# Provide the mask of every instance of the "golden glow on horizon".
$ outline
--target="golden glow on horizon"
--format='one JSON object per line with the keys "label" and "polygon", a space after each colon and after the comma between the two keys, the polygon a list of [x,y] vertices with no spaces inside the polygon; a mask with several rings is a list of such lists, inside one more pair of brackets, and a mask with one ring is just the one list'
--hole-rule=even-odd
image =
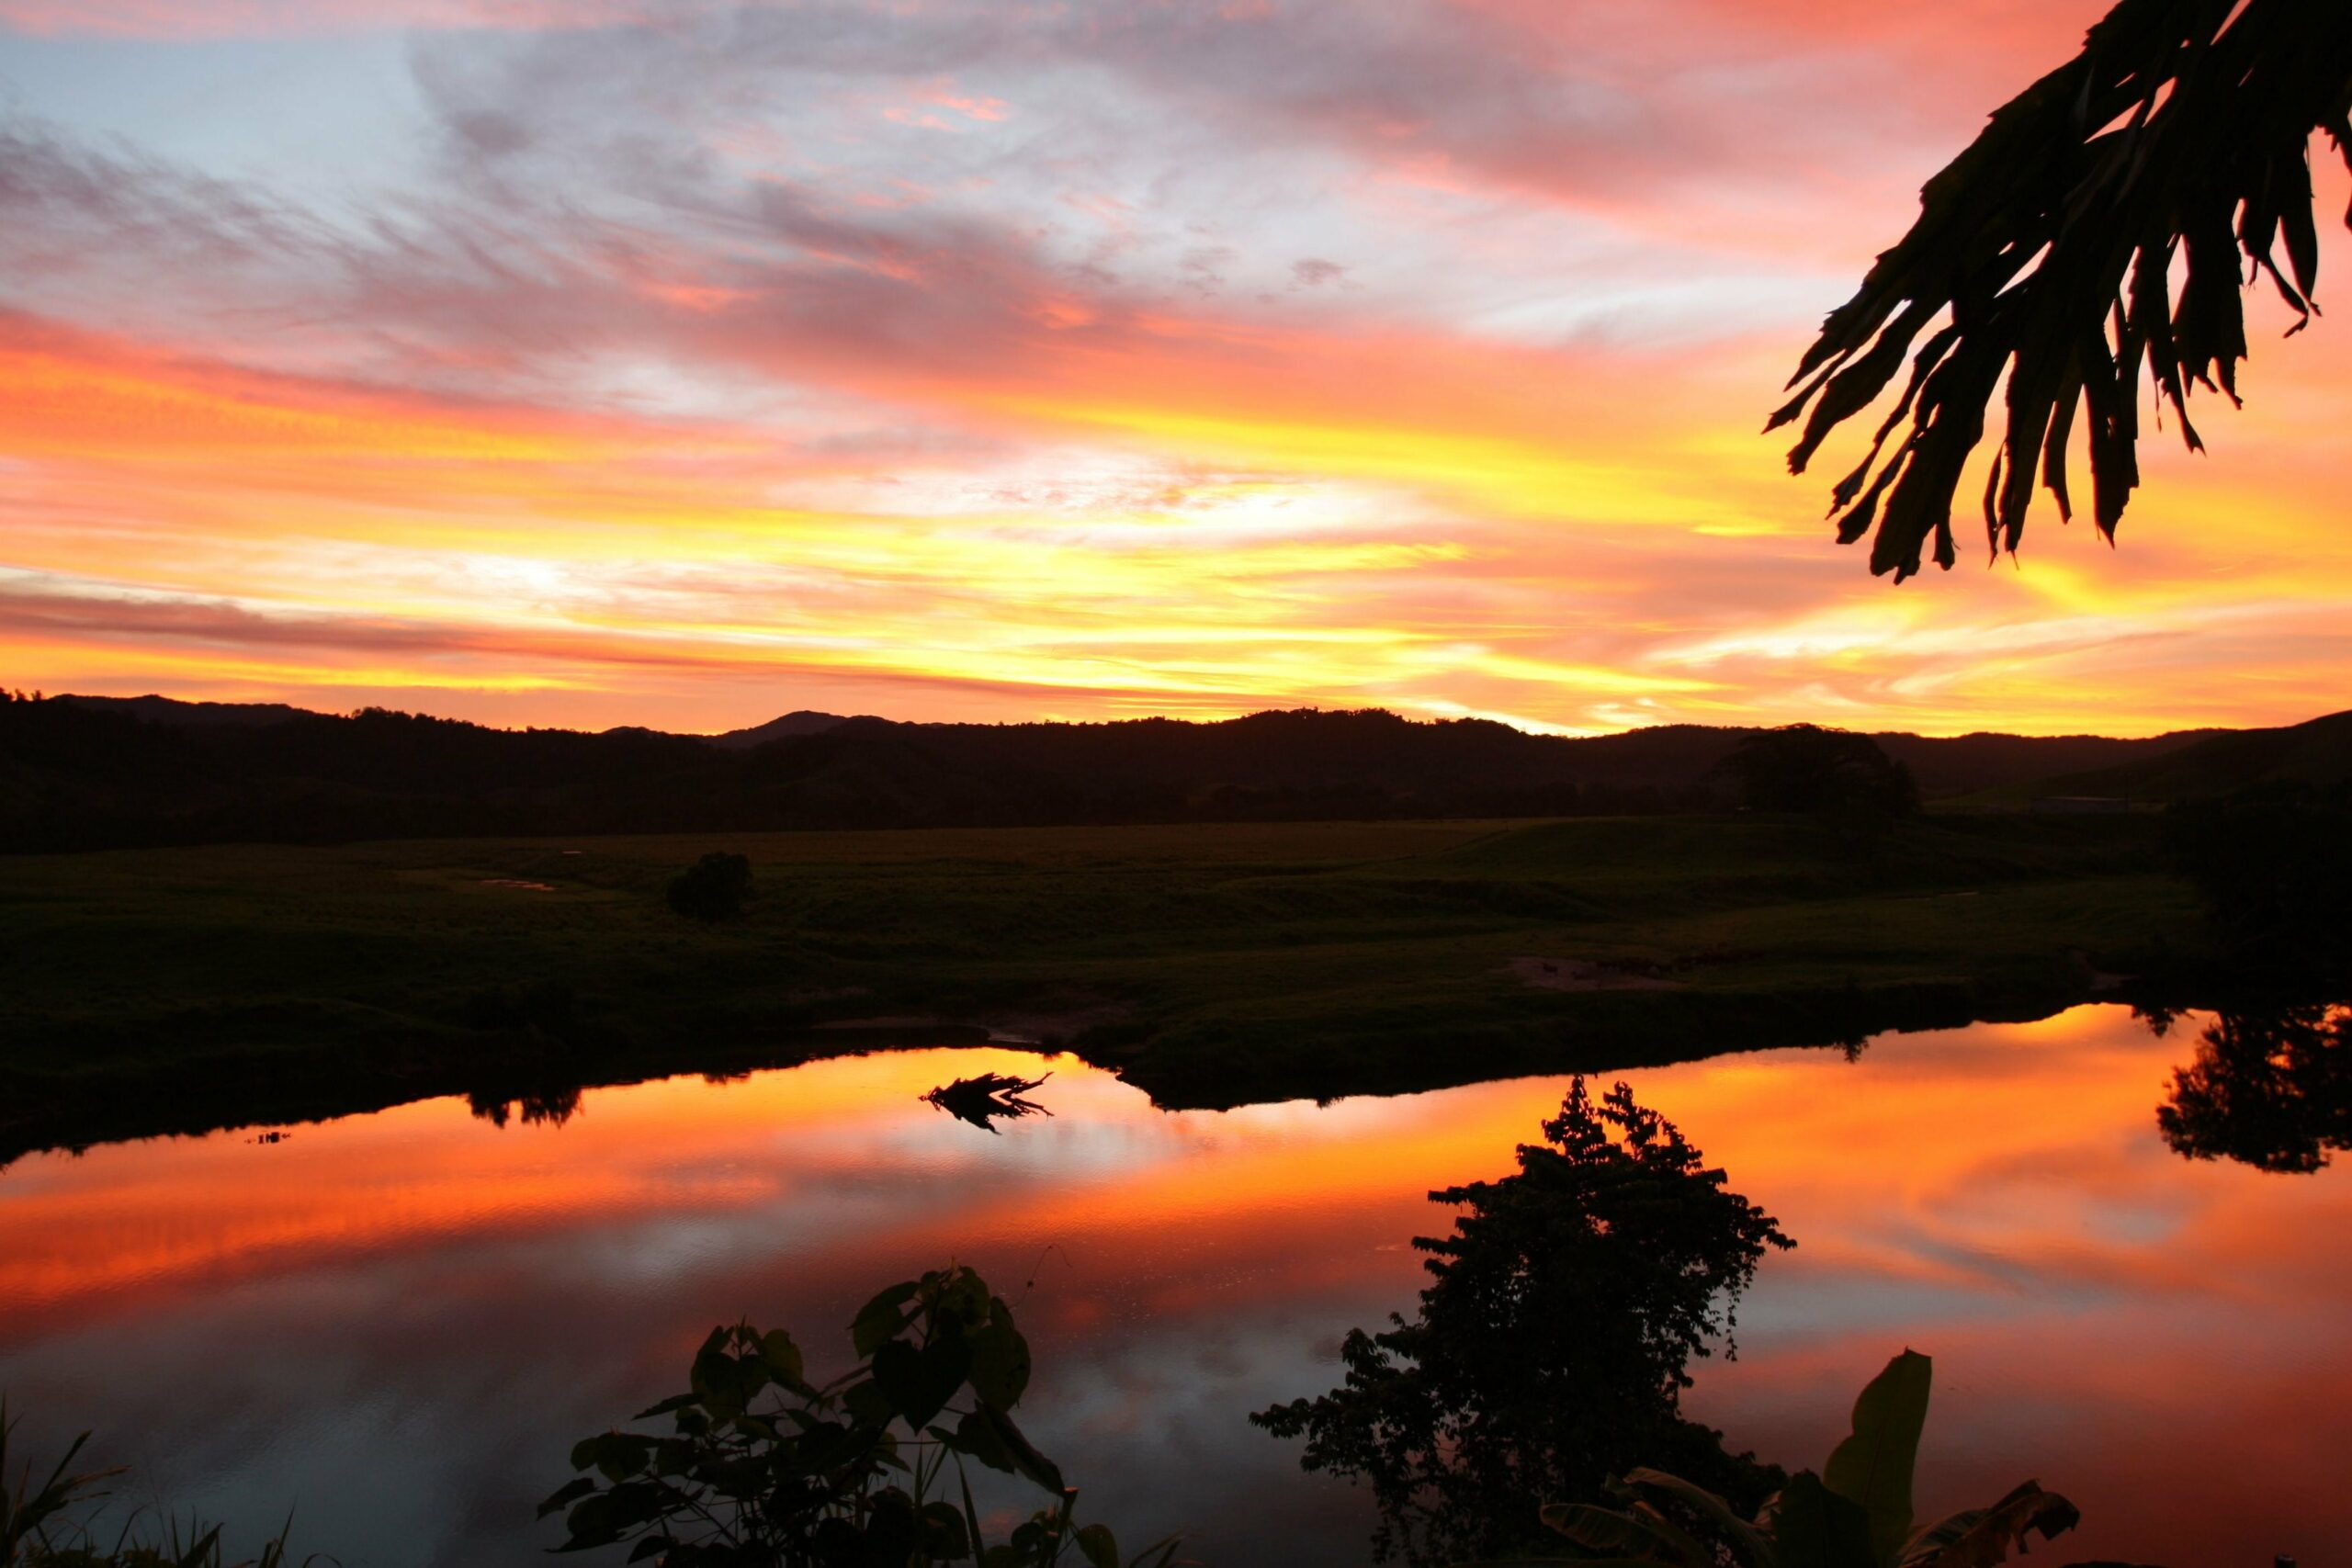
{"label": "golden glow on horizon", "polygon": [[[2190,460],[2153,428],[2120,550],[2038,511],[2020,562],[1983,570],[1964,517],[1962,570],[1892,590],[1822,533],[1824,486],[1855,454],[1835,441],[1808,478],[1788,479],[1758,418],[1859,247],[1903,215],[1808,175],[1739,199],[1587,188],[1551,197],[1468,154],[1351,149],[1325,224],[1374,220],[1384,253],[1296,260],[1282,293],[1224,286],[1216,244],[1181,260],[1176,282],[1053,253],[1023,200],[1102,226],[1108,258],[1152,223],[1128,191],[1023,197],[988,176],[926,166],[954,137],[899,123],[857,175],[794,168],[794,139],[757,119],[695,128],[756,194],[806,203],[790,246],[762,250],[739,228],[624,222],[402,273],[431,235],[387,223],[384,251],[341,231],[293,277],[309,231],[234,183],[190,188],[160,218],[93,175],[49,192],[34,227],[81,203],[121,230],[128,274],[70,227],[44,252],[61,292],[0,309],[0,670],[10,685],[345,706],[369,700],[509,723],[725,729],[805,706],[917,719],[1227,716],[1269,706],[1389,706],[1417,716],[1482,713],[1578,734],[1659,723],[1831,722],[1861,728],[2130,733],[2292,722],[2341,706],[2352,683],[2352,536],[2338,525],[2352,335],[2322,321],[2289,345],[2257,342],[2245,412],[2207,414],[2211,457]],[[2001,14],[1929,27],[1938,58],[1995,82],[2025,35],[2063,40],[2073,22]],[[1016,97],[937,82],[920,90],[980,136],[1020,123]],[[551,10],[419,0],[435,25],[560,26]],[[186,30],[142,0],[89,24],[101,33]],[[178,221],[218,245],[141,274],[139,244],[175,243]],[[388,26],[406,0],[352,0],[330,31]],[[184,209],[211,198],[264,225],[223,239]],[[53,6],[0,6],[0,29],[74,30]],[[293,9],[254,0],[227,34],[299,27]],[[1812,12],[1776,6],[1738,27],[1804,33]],[[1499,6],[1488,21],[1549,37],[1541,8]],[[2319,174],[2323,204],[2346,195],[2332,166]]]}
{"label": "golden glow on horizon", "polygon": [[1002,405],[1012,412],[1050,421],[1101,427],[1188,458],[1385,483],[1461,498],[1501,516],[1578,524],[1647,523],[1684,529],[1707,525],[1658,474],[1575,457],[1568,448],[1426,426],[1309,424],[1214,415],[1177,409],[1013,400]]}
{"label": "golden glow on horizon", "polygon": [[[535,722],[634,719],[634,693],[724,671],[700,728],[754,719],[781,694],[879,678],[902,694],[890,710],[920,717],[930,692],[994,691],[997,714],[1132,712],[1136,695],[1211,716],[1300,702],[1508,713],[1585,732],[1680,717],[1720,723],[1819,716],[1860,727],[2152,732],[2196,721],[2290,718],[2305,674],[2217,682],[2188,710],[2176,680],[2108,694],[2087,712],[2076,672],[2121,644],[2155,649],[2195,626],[2265,633],[2319,612],[2328,581],[2292,563],[2303,527],[2245,503],[2229,593],[2178,536],[2146,550],[2166,572],[2134,575],[2121,557],[2063,558],[2046,535],[2025,570],[1999,568],[1994,625],[1981,579],[1887,591],[1809,536],[1773,542],[1736,499],[1709,516],[1683,510],[1629,463],[1594,467],[1526,442],[1390,427],[1222,420],[1182,409],[1002,400],[1000,409],[1136,443],[1089,458],[1122,468],[1184,458],[1163,507],[1059,515],[1002,511],[890,513],[872,507],[748,505],[752,491],[807,485],[744,434],[604,421],[565,424],[527,411],[405,409],[302,382],[14,350],[0,419],[24,503],[9,563],[76,599],[74,613],[0,617],[0,652],[22,684],[248,698],[384,692],[442,709],[474,693],[542,693]],[[1744,550],[1817,600],[1777,612],[1767,598],[1711,636],[1672,609],[1688,570],[1726,567]],[[213,600],[234,610],[207,627],[155,612],[157,603]]]}

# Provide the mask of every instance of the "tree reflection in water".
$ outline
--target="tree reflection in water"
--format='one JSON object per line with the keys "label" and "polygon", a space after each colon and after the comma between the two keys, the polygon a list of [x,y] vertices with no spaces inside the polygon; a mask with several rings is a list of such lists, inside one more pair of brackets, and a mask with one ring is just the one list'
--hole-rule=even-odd
{"label": "tree reflection in water", "polygon": [[1659,1113],[1636,1104],[1623,1083],[1596,1103],[1577,1077],[1539,1145],[1520,1147],[1516,1175],[1430,1193],[1432,1201],[1464,1207],[1452,1236],[1415,1239],[1432,1278],[1416,1317],[1376,1335],[1352,1330],[1344,1342],[1345,1386],[1252,1415],[1251,1421],[1279,1437],[1306,1438],[1303,1468],[1370,1482],[1381,1514],[1374,1552],[1420,1564],[1557,1545],[1537,1517],[1541,1504],[1598,1497],[1604,1481],[1635,1464],[1668,1468],[1751,1510],[1784,1479],[1780,1470],[1724,1451],[1720,1434],[1679,1414],[1688,1360],[1732,1328],[1736,1305],[1767,1248],[1793,1246],[1769,1214],[1747,1202]]}
{"label": "tree reflection in water", "polygon": [[470,1113],[503,1130],[516,1114],[524,1125],[547,1124],[561,1128],[579,1111],[582,1091],[579,1085],[542,1087],[517,1093],[502,1090],[474,1090],[467,1095]]}
{"label": "tree reflection in water", "polygon": [[919,1097],[925,1102],[984,1131],[998,1134],[994,1122],[1042,1114],[1051,1116],[1050,1110],[1025,1096],[1042,1086],[1052,1075],[1025,1078],[989,1072],[969,1078],[958,1078]]}
{"label": "tree reflection in water", "polygon": [[[2352,1004],[2292,1006],[2267,1011],[2222,1011],[2203,1032],[2193,1062],[2176,1071],[2167,1100],[2156,1112],[2164,1137],[2176,1151],[2189,1158],[2232,1158],[2270,1172],[2310,1173],[2328,1165],[2331,1151],[2352,1148]],[[2149,1020],[2160,1035],[2170,1019],[2159,1013]]]}

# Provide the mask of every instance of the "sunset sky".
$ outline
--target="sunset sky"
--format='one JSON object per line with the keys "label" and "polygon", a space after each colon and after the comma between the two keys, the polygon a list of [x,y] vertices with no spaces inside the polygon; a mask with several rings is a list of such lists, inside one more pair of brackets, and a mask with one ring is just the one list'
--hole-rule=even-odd
{"label": "sunset sky", "polygon": [[[919,718],[1223,716],[1269,706],[1369,706],[1588,733],[1665,721],[2105,733],[2290,722],[2352,705],[2352,532],[2343,526],[2352,324],[2333,312],[2289,344],[2277,309],[2257,307],[2245,412],[2208,411],[2202,458],[2152,428],[2118,549],[2040,506],[2017,562],[1983,557],[1894,588],[1820,521],[1850,437],[1800,479],[1759,425],[1814,327],[1912,219],[1917,188],[1998,102],[2068,55],[2106,0],[1102,0],[726,5],[677,0],[0,0],[0,685],[349,706],[377,703],[504,723],[723,729],[801,707]],[[2322,147],[2323,307],[2352,270],[2341,165]]]}

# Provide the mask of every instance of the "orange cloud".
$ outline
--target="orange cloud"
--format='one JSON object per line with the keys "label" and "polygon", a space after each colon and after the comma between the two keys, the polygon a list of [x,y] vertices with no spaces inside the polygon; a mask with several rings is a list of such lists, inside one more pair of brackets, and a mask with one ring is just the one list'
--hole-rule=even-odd
{"label": "orange cloud", "polygon": [[[2340,704],[2352,662],[2338,620],[2352,550],[2333,522],[2352,352],[2324,321],[2290,346],[2257,345],[2248,412],[2209,422],[2213,457],[2191,463],[2151,438],[2149,487],[2115,552],[2037,517],[2022,561],[1890,592],[1823,536],[1818,483],[1787,479],[1756,426],[1806,328],[1908,213],[1907,165],[1956,130],[1905,119],[1902,159],[1862,157],[1862,125],[1818,103],[1825,80],[1883,81],[1945,55],[1966,102],[2088,16],[1984,1],[1954,15],[1679,0],[1679,33],[1602,6],[1493,3],[1340,24],[1314,8],[1109,7],[1091,27],[1022,33],[956,6],[798,42],[784,13],[538,38],[528,8],[481,12],[512,37],[445,37],[416,51],[429,134],[415,197],[354,197],[355,214],[47,122],[8,121],[0,243],[18,307],[0,322],[0,651],[16,682],[345,704],[356,695],[537,723],[737,725],[781,703],[1001,719],[1363,703],[1589,730],[1675,720],[2049,731],[2290,721]],[[1262,200],[1200,187],[1151,127],[1176,127]],[[955,139],[876,133],[876,105],[913,105],[989,133]],[[128,4],[82,11],[83,25],[156,29],[192,13]],[[204,12],[232,32],[311,24],[255,4]],[[16,25],[59,28],[73,18],[17,0]],[[1399,181],[1432,156],[1450,171],[1443,191]],[[1060,157],[1049,105],[1094,155]],[[779,60],[826,90],[782,92]],[[395,14],[330,6],[321,26]]]}

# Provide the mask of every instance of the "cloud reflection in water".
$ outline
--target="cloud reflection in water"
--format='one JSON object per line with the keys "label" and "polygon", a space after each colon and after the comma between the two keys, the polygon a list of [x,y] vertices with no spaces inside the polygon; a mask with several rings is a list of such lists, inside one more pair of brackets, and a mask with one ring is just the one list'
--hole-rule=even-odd
{"label": "cloud reflection in water", "polygon": [[[689,1077],[585,1094],[569,1122],[489,1124],[449,1099],[309,1128],[277,1145],[235,1133],[25,1159],[0,1175],[0,1367],[39,1432],[96,1425],[108,1461],[136,1462],[149,1495],[266,1529],[296,1505],[299,1544],[359,1564],[506,1562],[538,1544],[528,1505],[562,1475],[564,1445],[664,1392],[708,1325],[748,1314],[824,1344],[875,1284],[955,1258],[1013,1291],[1040,1359],[1031,1428],[1077,1469],[1094,1515],[1148,1533],[1189,1527],[1208,1562],[1355,1561],[1370,1524],[1363,1495],[1294,1470],[1295,1450],[1247,1427],[1247,1411],[1330,1386],[1340,1334],[1410,1303],[1422,1280],[1406,1238],[1443,1226],[1428,1190],[1499,1174],[1560,1100],[1560,1079],[1528,1079],[1401,1098],[1170,1114],[1075,1059],[928,1050],[843,1059],[718,1086]],[[2189,1038],[2154,1039],[2120,1008],[2083,1008],[2046,1021],[1880,1039],[1852,1066],[1826,1052],[1775,1052],[1624,1075],[1804,1245],[1768,1262],[1741,1311],[1741,1359],[1703,1364],[1688,1410],[1762,1455],[1806,1461],[1841,1432],[1852,1388],[1906,1343],[1936,1355],[1939,1384],[1922,1482],[1922,1511],[1970,1501],[2031,1473],[2076,1498],[2088,1517],[2070,1553],[2182,1562],[2247,1560],[2352,1537],[2335,1457],[2352,1442],[2352,1354],[2340,1305],[2352,1284],[2352,1193],[2335,1169],[2291,1177],[2172,1154],[2154,1120]],[[916,1098],[952,1077],[1053,1070],[1054,1112],[976,1138]]]}

